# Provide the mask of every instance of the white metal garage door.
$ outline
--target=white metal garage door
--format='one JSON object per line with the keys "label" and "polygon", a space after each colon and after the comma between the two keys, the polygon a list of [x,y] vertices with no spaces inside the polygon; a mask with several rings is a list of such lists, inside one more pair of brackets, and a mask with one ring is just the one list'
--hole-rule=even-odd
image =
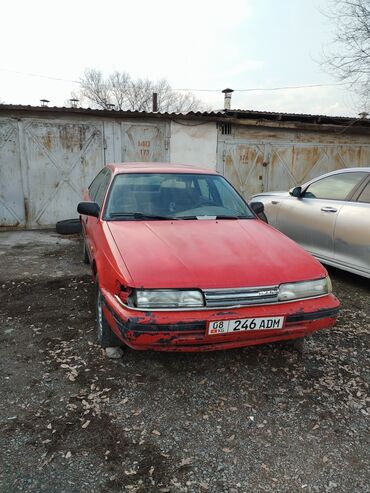
{"label": "white metal garage door", "polygon": [[96,174],[104,165],[103,129],[101,124],[58,121],[49,122],[41,120],[33,120],[24,123],[24,136],[28,177],[29,209],[27,227],[40,227],[52,224],[61,219],[77,217],[76,206],[81,199],[84,190]]}
{"label": "white metal garage door", "polygon": [[23,188],[24,188],[21,167],[21,162],[18,121],[9,119],[0,119],[0,226],[21,227],[25,226],[26,221],[25,216],[25,208],[27,204],[24,199]]}
{"label": "white metal garage door", "polygon": [[265,191],[272,191],[287,190],[322,174],[338,169],[359,166],[369,166],[370,160],[370,145],[360,143],[356,144],[322,144],[308,143],[239,141],[229,141],[219,142],[218,162],[218,170],[235,186],[247,201],[253,195]]}
{"label": "white metal garage door", "polygon": [[162,122],[157,124],[131,123],[133,124],[121,123],[122,133],[122,161],[131,162],[167,162],[169,159],[169,128],[167,124]]}

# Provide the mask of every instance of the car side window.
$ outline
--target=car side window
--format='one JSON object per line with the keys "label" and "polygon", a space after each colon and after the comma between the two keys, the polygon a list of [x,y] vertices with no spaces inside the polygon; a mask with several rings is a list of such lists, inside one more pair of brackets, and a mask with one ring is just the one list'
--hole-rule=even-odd
{"label": "car side window", "polygon": [[106,169],[104,174],[98,190],[97,191],[94,201],[101,207],[103,207],[102,206],[111,177],[111,173],[110,170]]}
{"label": "car side window", "polygon": [[92,182],[88,188],[89,194],[91,200],[94,201],[100,186],[102,182],[106,172],[106,171],[105,167],[104,169],[99,172],[99,173]]}
{"label": "car side window", "polygon": [[311,184],[305,191],[303,195],[304,198],[331,199],[332,200],[345,200],[354,187],[363,179],[366,174],[365,172],[350,172],[346,173],[342,173],[326,177]]}
{"label": "car side window", "polygon": [[363,190],[358,198],[358,202],[369,203],[370,203],[370,181],[369,181]]}

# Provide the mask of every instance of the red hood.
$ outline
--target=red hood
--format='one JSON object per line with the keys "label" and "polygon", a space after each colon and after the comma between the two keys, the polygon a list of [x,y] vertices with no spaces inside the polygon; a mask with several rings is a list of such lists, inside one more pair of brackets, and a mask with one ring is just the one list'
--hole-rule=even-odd
{"label": "red hood", "polygon": [[147,221],[111,221],[107,223],[122,258],[131,276],[131,287],[160,288],[179,288],[183,287],[202,288],[222,288],[275,285],[285,282],[313,279],[325,276],[326,272],[319,262],[294,242],[273,228],[258,220],[217,220]]}

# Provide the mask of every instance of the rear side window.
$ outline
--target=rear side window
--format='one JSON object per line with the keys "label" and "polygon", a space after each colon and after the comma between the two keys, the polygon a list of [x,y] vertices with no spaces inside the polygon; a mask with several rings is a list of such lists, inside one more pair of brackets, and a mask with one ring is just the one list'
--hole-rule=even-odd
{"label": "rear side window", "polygon": [[105,197],[108,186],[110,182],[111,177],[111,173],[110,170],[104,170],[106,171],[102,179],[98,190],[95,196],[94,202],[95,201],[101,207]]}
{"label": "rear side window", "polygon": [[327,177],[312,183],[306,190],[303,196],[306,198],[329,199],[334,200],[345,200],[354,187],[366,176],[366,172],[350,172],[348,173],[343,173]]}
{"label": "rear side window", "polygon": [[358,202],[370,203],[370,180],[360,195],[358,199]]}
{"label": "rear side window", "polygon": [[105,169],[101,170],[90,185],[88,189],[89,191],[89,195],[91,200],[94,201],[100,186],[103,180],[106,173],[106,169],[104,168]]}

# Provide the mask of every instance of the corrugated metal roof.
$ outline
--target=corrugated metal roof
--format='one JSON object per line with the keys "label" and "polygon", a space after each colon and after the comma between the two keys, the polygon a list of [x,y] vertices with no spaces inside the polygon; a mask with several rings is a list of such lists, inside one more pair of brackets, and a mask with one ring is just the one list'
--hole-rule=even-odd
{"label": "corrugated metal roof", "polygon": [[0,104],[0,110],[31,111],[52,112],[54,111],[58,112],[99,114],[103,116],[107,115],[124,116],[145,116],[172,117],[170,118],[179,117],[214,117],[225,116],[225,112],[221,111],[201,112],[202,111],[184,113],[168,112],[150,112],[134,110],[98,109],[93,108],[75,107],[43,106],[22,105],[6,104]]}
{"label": "corrugated metal roof", "polygon": [[370,127],[370,120],[352,117],[321,115],[298,113],[292,113],[252,110],[239,109],[208,111],[193,111],[185,113],[166,112],[126,111],[111,109],[76,108],[70,107],[18,105],[8,104],[0,104],[0,111],[38,112],[53,113],[86,114],[110,117],[121,117],[138,118],[142,117],[163,118],[192,120],[223,121],[231,119],[250,120],[292,122],[299,122],[320,125],[319,124],[364,127]]}
{"label": "corrugated metal roof", "polygon": [[228,117],[243,119],[268,120],[291,122],[297,122],[317,124],[340,125],[353,125],[357,126],[370,127],[370,119],[342,116],[334,116],[318,114],[291,113],[285,112],[264,111],[256,110],[233,109],[228,110],[223,110],[220,112]]}

